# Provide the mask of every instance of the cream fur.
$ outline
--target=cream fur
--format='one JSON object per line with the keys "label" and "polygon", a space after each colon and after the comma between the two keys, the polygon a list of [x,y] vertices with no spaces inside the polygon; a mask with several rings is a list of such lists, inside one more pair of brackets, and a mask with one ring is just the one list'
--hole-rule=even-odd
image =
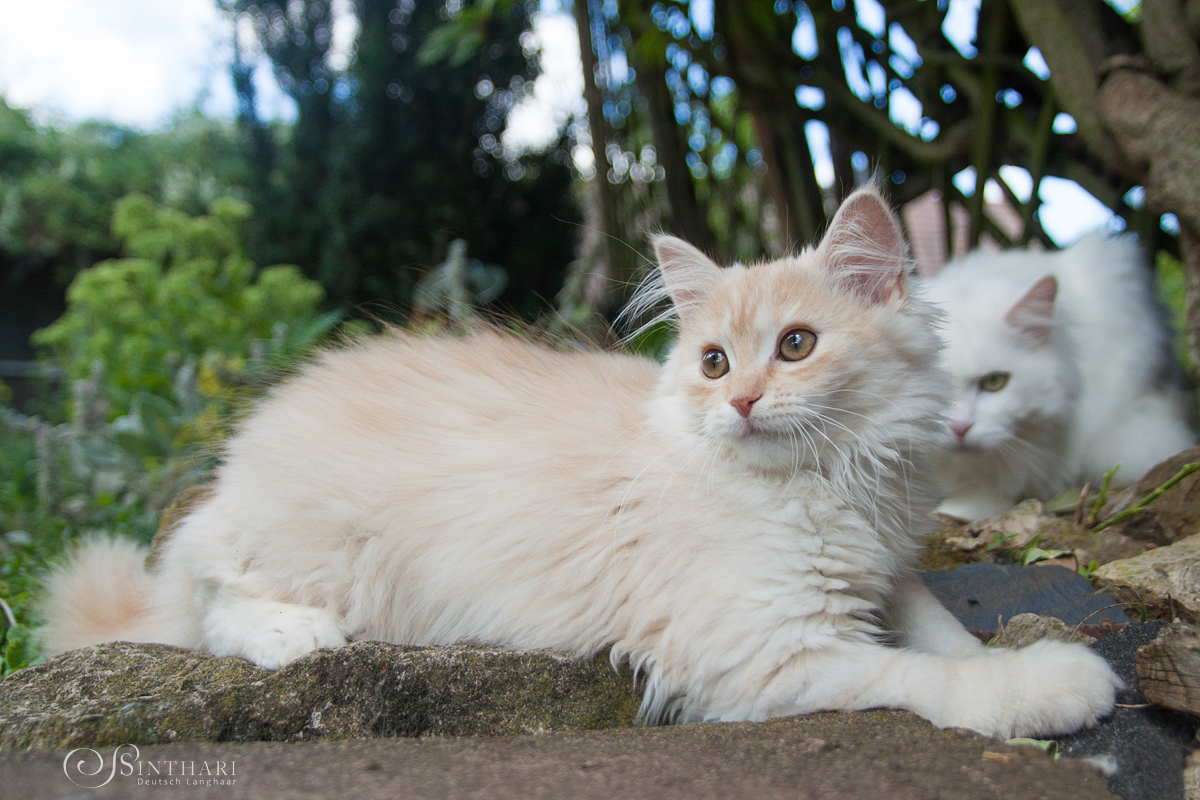
{"label": "cream fur", "polygon": [[[666,366],[623,354],[560,352],[498,332],[435,338],[397,332],[330,353],[272,393],[232,441],[209,498],[180,524],[150,577],[120,578],[125,589],[144,598],[134,619],[83,621],[87,602],[117,593],[102,553],[121,550],[122,574],[133,572],[125,545],[87,544],[52,581],[47,641],[54,651],[119,637],[202,647],[276,668],[318,647],[337,646],[350,638],[430,645],[472,640],[513,648],[550,648],[587,654],[610,648],[613,662],[628,660],[646,681],[642,714],[646,721],[743,720],[822,710],[885,706],[911,709],[939,725],[968,727],[995,735],[1064,733],[1092,723],[1111,708],[1118,681],[1101,659],[1079,646],[1049,643],[1018,651],[988,652],[944,610],[915,577],[916,539],[933,504],[925,459],[940,430],[945,394],[928,307],[901,286],[906,254],[894,218],[873,190],[858,192],[834,222],[822,248],[767,264],[720,268],[677,239],[658,241],[664,284],[688,309]],[[790,363],[775,356],[781,335],[800,325],[818,334],[810,357]],[[701,353],[716,344],[727,353],[731,371],[715,381],[699,371]],[[867,232],[876,243],[870,275],[863,273],[862,240],[846,231]],[[729,401],[747,393],[763,395],[744,419]]]}

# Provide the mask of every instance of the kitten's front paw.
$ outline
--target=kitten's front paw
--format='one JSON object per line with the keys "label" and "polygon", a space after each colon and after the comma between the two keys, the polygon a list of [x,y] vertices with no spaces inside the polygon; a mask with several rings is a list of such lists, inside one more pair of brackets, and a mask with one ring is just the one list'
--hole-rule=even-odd
{"label": "kitten's front paw", "polygon": [[206,640],[211,651],[218,655],[231,655],[241,657],[267,669],[276,670],[314,650],[323,647],[337,647],[346,643],[346,638],[333,614],[323,609],[271,601],[245,600],[230,608],[211,613],[205,620]]}
{"label": "kitten's front paw", "polygon": [[248,642],[244,657],[265,668],[275,670],[318,648],[325,647],[337,647],[346,644],[346,638],[330,613],[321,609],[298,606],[292,606],[280,611],[270,626],[264,630],[254,639]]}
{"label": "kitten's front paw", "polygon": [[993,711],[990,729],[977,728],[988,734],[1002,738],[1069,734],[1093,725],[1112,710],[1116,693],[1124,685],[1103,659],[1082,645],[1043,640],[1021,649],[1002,652],[990,661],[996,684],[990,705]]}

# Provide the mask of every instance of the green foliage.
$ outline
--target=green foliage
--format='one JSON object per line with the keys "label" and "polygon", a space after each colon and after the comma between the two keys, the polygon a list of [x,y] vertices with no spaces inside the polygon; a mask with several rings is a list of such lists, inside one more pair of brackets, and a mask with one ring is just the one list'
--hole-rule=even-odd
{"label": "green foliage", "polygon": [[993,534],[991,540],[985,549],[988,551],[993,551],[1007,549],[1007,541],[1019,535],[1015,533],[1007,534],[998,532]]}
{"label": "green foliage", "polygon": [[677,339],[677,331],[675,325],[669,321],[661,321],[651,325],[640,328],[624,343],[631,351],[654,358],[660,361],[665,360],[667,354]]}
{"label": "green foliage", "polygon": [[0,273],[7,264],[17,280],[34,271],[50,270],[61,285],[98,260],[116,255],[118,246],[111,224],[115,201],[132,192],[141,192],[188,213],[199,213],[216,198],[234,191],[245,182],[246,166],[233,126],[194,113],[181,115],[165,133],[146,134],[111,124],[92,122],[61,128],[35,126],[26,112],[9,106],[0,97]]}
{"label": "green foliage", "polygon": [[35,337],[51,359],[73,379],[70,421],[56,426],[0,407],[0,532],[0,612],[5,612],[0,647],[0,673],[19,668],[36,658],[36,643],[30,632],[38,622],[31,601],[49,566],[71,542],[86,534],[124,535],[147,543],[157,528],[161,512],[178,491],[201,480],[212,463],[207,446],[225,435],[228,413],[240,395],[252,390],[328,332],[340,315],[317,313],[323,290],[292,267],[278,266],[259,271],[242,251],[242,227],[251,210],[243,201],[214,200],[207,216],[192,217],[133,194],[117,204],[113,226],[125,243],[127,258],[105,262],[81,273],[70,287],[68,313]]}
{"label": "green foliage", "polygon": [[[147,500],[153,482],[145,480],[122,487],[121,482],[103,479],[112,477],[93,441],[76,450],[52,450],[39,454],[33,432],[22,432],[7,424],[16,416],[0,407],[0,532],[0,607],[0,676],[36,660],[36,643],[31,633],[38,622],[32,602],[40,590],[40,581],[68,543],[87,531],[104,531],[148,541],[157,526],[158,512]],[[47,497],[42,485],[49,475],[56,487],[55,497]],[[70,426],[60,426],[58,434]]]}
{"label": "green foliage", "polygon": [[318,316],[317,308],[324,295],[319,285],[302,277],[296,267],[280,265],[260,270],[246,257],[242,243],[242,227],[252,210],[246,203],[224,197],[211,203],[208,216],[191,217],[135,193],[119,201],[114,212],[114,231],[125,243],[127,257],[98,264],[78,276],[68,289],[68,311],[61,319],[32,337],[74,380],[86,379],[97,360],[106,366],[105,395],[116,411],[129,412],[139,391],[163,398],[175,396],[177,371],[189,358],[207,365],[244,366],[256,344],[270,354],[293,351],[314,341],[336,324],[337,316]]}
{"label": "green foliage", "polygon": [[1118,463],[1104,473],[1103,482],[1097,497],[1086,520],[1086,527],[1092,527],[1097,523],[1098,517],[1107,502],[1108,496],[1112,481],[1121,467],[1121,463]]}
{"label": "green foliage", "polygon": [[0,532],[0,675],[36,660],[34,598],[44,575],[66,546],[85,534],[123,535],[148,543],[157,527],[162,510],[179,490],[202,479],[211,462],[206,446],[222,437],[237,397],[301,354],[331,329],[341,315],[317,313],[324,292],[292,266],[277,266],[260,270],[244,255],[243,228],[251,209],[245,202],[227,198],[214,199],[206,216],[193,217],[134,193],[117,203],[113,213],[113,233],[125,243],[125,258],[104,262],[80,273],[69,287],[67,314],[34,336],[51,360],[73,380],[70,422],[56,426],[0,407]]}
{"label": "green foliage", "polygon": [[1155,269],[1157,287],[1160,300],[1166,308],[1172,324],[1173,338],[1173,350],[1178,361],[1185,369],[1189,375],[1195,375],[1195,366],[1192,362],[1187,342],[1187,302],[1184,269],[1181,261],[1165,251],[1160,251],[1157,255]]}

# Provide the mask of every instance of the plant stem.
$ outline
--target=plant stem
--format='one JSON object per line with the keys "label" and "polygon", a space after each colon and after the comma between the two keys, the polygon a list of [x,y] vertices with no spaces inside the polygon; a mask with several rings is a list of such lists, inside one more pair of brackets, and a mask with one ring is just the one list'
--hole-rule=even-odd
{"label": "plant stem", "polygon": [[1118,463],[1105,473],[1103,483],[1097,498],[1087,519],[1087,527],[1091,527],[1095,525],[1099,514],[1107,500],[1108,492],[1111,482],[1120,468],[1122,463]]}
{"label": "plant stem", "polygon": [[1200,463],[1190,463],[1185,465],[1171,478],[1149,493],[1141,500],[1129,508],[1110,517],[1093,529],[1098,532],[1110,526],[1139,512],[1171,488],[1190,475],[1200,470]]}

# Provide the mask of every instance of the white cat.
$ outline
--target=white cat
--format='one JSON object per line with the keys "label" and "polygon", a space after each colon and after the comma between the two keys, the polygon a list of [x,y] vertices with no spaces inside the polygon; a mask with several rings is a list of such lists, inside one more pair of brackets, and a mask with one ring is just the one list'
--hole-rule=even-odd
{"label": "white cat", "polygon": [[1128,238],[1107,239],[1099,232],[1087,235],[1067,250],[1051,253],[1016,251],[1001,253],[974,252],[925,282],[925,295],[945,312],[943,365],[952,377],[954,389],[945,446],[937,460],[937,473],[946,498],[938,510],[961,518],[976,519],[1002,512],[1026,495],[1047,499],[1069,485],[1090,481],[1096,488],[1107,470],[1121,462],[1117,483],[1132,483],[1157,463],[1196,443],[1187,421],[1187,399],[1170,377],[1167,332],[1136,243]]}
{"label": "white cat", "polygon": [[272,668],[351,638],[429,645],[470,640],[514,648],[552,648],[587,655],[610,647],[613,663],[626,660],[644,677],[644,721],[751,720],[829,709],[905,708],[944,726],[963,726],[997,736],[1069,733],[1110,711],[1119,681],[1103,660],[1080,645],[1044,641],[1022,650],[988,651],[926,591],[912,568],[932,500],[925,459],[941,428],[945,395],[929,308],[905,287],[906,249],[897,221],[874,189],[847,199],[819,247],[769,264],[720,268],[690,245],[668,236],[655,239],[662,281],[680,316],[680,337],[665,366],[629,355],[561,352],[496,331],[451,338],[396,333],[333,351],[272,393],[231,442],[209,498],[178,526],[151,571],[143,568],[144,551],[124,541],[94,541],[49,580],[46,643],[52,652],[118,638],[200,647]]}

